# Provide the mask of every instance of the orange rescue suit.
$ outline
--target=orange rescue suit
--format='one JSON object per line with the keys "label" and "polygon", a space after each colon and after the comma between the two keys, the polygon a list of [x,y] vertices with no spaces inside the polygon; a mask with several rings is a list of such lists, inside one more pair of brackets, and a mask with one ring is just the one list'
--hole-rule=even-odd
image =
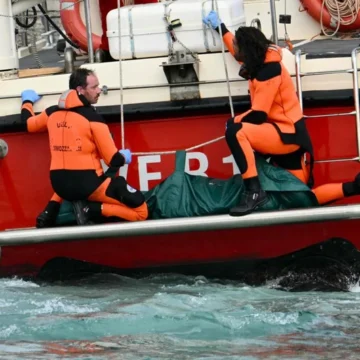
{"label": "orange rescue suit", "polygon": [[[99,159],[103,159],[108,167],[119,167],[125,164],[124,158],[119,152],[115,145],[108,127],[103,119],[82,95],[78,95],[75,90],[68,90],[61,97],[57,106],[50,107],[37,116],[33,116],[32,104],[24,101],[22,116],[26,116],[28,131],[35,132],[48,130],[51,156],[50,175],[53,187],[58,195],[70,201],[87,198],[106,179]],[[64,194],[64,181],[70,184]]]}
{"label": "orange rescue suit", "polygon": [[[303,115],[290,74],[282,63],[282,49],[274,45],[269,45],[267,50],[263,67],[249,79],[249,89],[251,100],[251,109],[229,120],[227,124],[226,139],[244,179],[255,177],[257,174],[253,150],[266,155],[271,155],[272,160],[279,165],[289,170],[297,169],[303,171],[302,157],[303,153],[309,153],[311,168],[301,180],[308,182],[312,170],[313,156],[312,144],[306,128]],[[234,55],[233,41],[234,36],[225,29],[223,39],[230,53]]]}
{"label": "orange rescue suit", "polygon": [[148,211],[144,196],[140,191],[129,186],[124,178],[119,176],[110,179],[103,173],[100,158],[110,167],[117,168],[125,164],[125,160],[116,147],[108,127],[103,119],[82,95],[78,95],[75,90],[69,90],[60,97],[58,105],[48,108],[38,116],[34,114],[31,102],[24,102],[21,111],[22,121],[27,123],[28,132],[36,132],[48,130],[51,155],[50,176],[52,186],[56,194],[52,197],[60,200],[58,196],[69,201],[83,200],[87,199],[94,202],[95,207],[100,214],[106,217],[116,217],[130,221],[146,220]]}

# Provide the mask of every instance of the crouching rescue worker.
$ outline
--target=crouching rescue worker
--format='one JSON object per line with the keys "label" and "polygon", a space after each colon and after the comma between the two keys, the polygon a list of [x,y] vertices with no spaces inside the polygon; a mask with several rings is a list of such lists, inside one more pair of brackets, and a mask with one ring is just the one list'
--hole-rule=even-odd
{"label": "crouching rescue worker", "polygon": [[[25,90],[22,94],[22,120],[26,122],[29,133],[48,130],[51,156],[50,178],[55,194],[49,204],[59,202],[63,199],[74,202],[78,224],[85,224],[90,219],[101,215],[107,217],[116,217],[130,221],[147,220],[148,210],[143,194],[129,185],[123,177],[119,176],[111,179],[105,176],[99,159],[103,159],[107,166],[115,169],[131,162],[131,152],[127,149],[119,151],[115,145],[108,127],[105,122],[92,105],[97,102],[101,92],[98,79],[94,72],[88,69],[81,68],[76,70],[71,74],[69,84],[70,89],[62,94],[56,106],[49,107],[39,115],[34,115],[32,105],[40,98],[34,90]],[[90,203],[84,202],[89,199]]]}
{"label": "crouching rescue worker", "polygon": [[[211,11],[203,20],[206,25],[210,26],[223,36],[223,40],[229,51],[241,65],[239,75],[248,80],[251,102],[251,109],[228,120],[226,126],[225,136],[228,146],[243,177],[246,189],[245,197],[238,206],[230,210],[230,215],[239,216],[247,214],[266,203],[268,199],[266,192],[261,188],[256,167],[254,152],[270,156],[274,164],[287,170],[311,187],[312,183],[313,151],[312,143],[305,125],[305,121],[293,83],[289,73],[282,63],[282,49],[270,42],[261,31],[254,27],[240,27],[234,35],[230,33],[215,11]],[[321,185],[313,190],[320,204],[329,203],[347,196],[360,194],[360,173],[353,182]],[[304,154],[308,154],[310,158],[309,166],[305,166]]]}

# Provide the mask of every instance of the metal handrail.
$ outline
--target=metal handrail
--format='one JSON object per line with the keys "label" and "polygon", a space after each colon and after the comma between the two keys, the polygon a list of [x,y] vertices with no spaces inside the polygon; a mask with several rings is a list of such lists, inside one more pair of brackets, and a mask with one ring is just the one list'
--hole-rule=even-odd
{"label": "metal handrail", "polygon": [[[227,80],[225,78],[220,80],[209,80],[197,81],[182,83],[173,84],[165,83],[144,85],[140,85],[124,86],[122,90],[139,90],[161,88],[170,87],[178,87],[198,85],[226,84]],[[61,95],[64,90],[55,90],[57,91],[38,92],[39,96],[46,96]],[[105,95],[110,91],[115,91],[120,90],[120,87],[109,87],[105,85],[101,88]],[[18,93],[17,95],[0,95],[0,100],[11,99],[17,99],[21,97]],[[247,82],[246,79],[237,78],[235,79],[229,79],[229,83]]]}
{"label": "metal handrail", "polygon": [[144,221],[136,223],[105,224],[85,226],[78,226],[60,227],[41,229],[17,229],[6,231],[0,231],[0,246],[9,246],[66,241],[113,238],[123,238],[133,236],[142,236],[191,232],[238,229],[256,227],[262,227],[288,224],[333,221],[360,219],[360,205],[343,205],[341,206],[318,207],[302,209],[284,210],[260,212],[256,212],[243,217],[234,217],[227,215],[202,216],[194,217],[153,220]]}
{"label": "metal handrail", "polygon": [[356,119],[357,145],[358,156],[354,160],[360,161],[360,111],[359,88],[359,82],[358,72],[357,55],[360,51],[360,47],[352,49],[351,55],[352,69],[342,70],[335,70],[319,72],[308,72],[302,73],[300,67],[302,50],[296,51],[295,56],[295,62],[296,84],[299,101],[302,112],[303,112],[303,98],[302,83],[301,79],[305,76],[324,75],[345,73],[351,73],[353,76],[353,91],[355,107],[355,110],[347,113],[336,113],[323,115],[314,115],[310,116],[304,115],[305,119],[306,118],[331,117],[349,115],[354,115]]}
{"label": "metal handrail", "polygon": [[354,69],[343,69],[339,70],[333,70],[323,71],[311,72],[301,73],[300,76],[308,76],[325,75],[330,75],[346,73],[353,73]]}
{"label": "metal handrail", "polygon": [[260,30],[261,31],[262,31],[262,27],[260,19],[256,18],[255,18],[251,21],[250,26],[253,27],[254,27]]}
{"label": "metal handrail", "polygon": [[353,91],[354,95],[355,111],[356,125],[357,141],[358,155],[360,158],[360,113],[359,92],[359,83],[357,67],[357,55],[360,50],[360,47],[356,47],[358,48],[353,49],[351,54],[351,58],[352,64],[354,70],[353,75]]}
{"label": "metal handrail", "polygon": [[304,118],[319,118],[330,117],[345,116],[356,115],[356,111],[354,110],[349,112],[343,113],[336,113],[328,114],[310,115],[303,115]]}
{"label": "metal handrail", "polygon": [[94,63],[94,51],[92,37],[91,15],[90,2],[89,0],[88,0],[84,0],[85,19],[87,36],[88,54],[90,63]]}
{"label": "metal handrail", "polygon": [[302,86],[301,75],[301,71],[300,67],[302,50],[297,50],[295,54],[295,64],[296,82],[297,92],[299,100],[300,107],[302,112],[303,112],[303,98],[302,93],[303,95]]}

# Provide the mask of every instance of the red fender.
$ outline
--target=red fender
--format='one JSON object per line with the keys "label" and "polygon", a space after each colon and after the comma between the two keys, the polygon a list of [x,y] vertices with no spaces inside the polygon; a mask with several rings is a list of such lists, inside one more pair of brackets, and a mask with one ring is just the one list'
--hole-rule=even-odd
{"label": "red fender", "polygon": [[[63,27],[68,37],[75,43],[79,45],[82,50],[86,51],[88,50],[87,41],[87,36],[86,29],[85,25],[82,20],[80,10],[80,2],[77,0],[60,0],[60,15]],[[95,34],[92,34],[92,39],[94,51],[100,47],[101,43],[101,37]]]}

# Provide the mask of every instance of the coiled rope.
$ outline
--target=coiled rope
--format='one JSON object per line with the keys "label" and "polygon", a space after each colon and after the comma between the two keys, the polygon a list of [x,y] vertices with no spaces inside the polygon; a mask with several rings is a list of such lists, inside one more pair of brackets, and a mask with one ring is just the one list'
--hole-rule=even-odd
{"label": "coiled rope", "polygon": [[[320,23],[321,29],[324,35],[328,37],[332,37],[338,32],[341,25],[350,25],[354,23],[357,19],[359,13],[360,7],[360,0],[323,0],[321,9],[320,18]],[[333,33],[330,34],[326,32],[323,23],[323,15],[325,8],[325,6],[331,17],[331,19],[336,20],[337,26]]]}

